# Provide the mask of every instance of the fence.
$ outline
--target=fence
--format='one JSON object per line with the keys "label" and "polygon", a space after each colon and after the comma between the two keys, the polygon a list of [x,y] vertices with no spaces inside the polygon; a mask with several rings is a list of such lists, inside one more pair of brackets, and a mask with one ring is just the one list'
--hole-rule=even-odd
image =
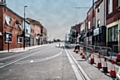
{"label": "fence", "polygon": [[93,49],[95,53],[98,54],[99,54],[103,57],[105,57],[110,60],[115,59],[117,55],[118,54],[113,51],[114,49],[113,47],[113,49],[110,47],[97,46],[93,45],[80,45],[80,48],[81,46],[84,50],[86,56],[89,57],[90,57],[90,56],[92,52]]}

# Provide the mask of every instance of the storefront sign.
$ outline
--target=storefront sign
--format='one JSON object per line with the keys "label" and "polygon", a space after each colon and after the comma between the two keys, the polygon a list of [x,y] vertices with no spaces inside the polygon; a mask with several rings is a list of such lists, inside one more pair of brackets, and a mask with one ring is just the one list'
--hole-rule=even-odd
{"label": "storefront sign", "polygon": [[94,31],[94,36],[98,35],[99,33],[99,28],[96,28]]}
{"label": "storefront sign", "polygon": [[30,37],[30,35],[29,34],[25,34],[26,37]]}

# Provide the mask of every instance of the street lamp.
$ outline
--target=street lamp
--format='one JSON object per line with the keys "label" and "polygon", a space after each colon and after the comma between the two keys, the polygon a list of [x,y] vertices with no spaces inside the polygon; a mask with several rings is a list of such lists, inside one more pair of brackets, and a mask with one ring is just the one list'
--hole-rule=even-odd
{"label": "street lamp", "polygon": [[24,6],[24,45],[23,46],[25,50],[25,31],[26,33],[25,28],[25,8],[28,6]]}

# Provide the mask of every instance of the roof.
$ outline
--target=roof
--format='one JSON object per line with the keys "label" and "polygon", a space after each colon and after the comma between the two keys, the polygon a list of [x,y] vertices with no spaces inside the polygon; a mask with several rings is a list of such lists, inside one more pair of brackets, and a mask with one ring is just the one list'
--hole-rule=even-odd
{"label": "roof", "polygon": [[0,7],[6,8],[7,9],[11,12],[17,16],[22,19],[25,19],[19,15],[9,8],[5,5],[0,5]]}
{"label": "roof", "polygon": [[29,21],[35,23],[35,24],[41,26],[39,27],[43,27],[39,21],[29,18],[25,18]]}

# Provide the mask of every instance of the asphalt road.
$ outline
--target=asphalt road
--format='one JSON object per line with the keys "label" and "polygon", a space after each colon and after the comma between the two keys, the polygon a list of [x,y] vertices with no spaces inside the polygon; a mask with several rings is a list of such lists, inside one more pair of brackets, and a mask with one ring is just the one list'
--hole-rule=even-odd
{"label": "asphalt road", "polygon": [[19,53],[10,53],[0,54],[0,80],[77,80],[74,70],[72,68],[67,55],[65,50],[62,48],[56,47],[55,45],[57,44],[52,44],[42,47],[31,50],[25,52]]}

